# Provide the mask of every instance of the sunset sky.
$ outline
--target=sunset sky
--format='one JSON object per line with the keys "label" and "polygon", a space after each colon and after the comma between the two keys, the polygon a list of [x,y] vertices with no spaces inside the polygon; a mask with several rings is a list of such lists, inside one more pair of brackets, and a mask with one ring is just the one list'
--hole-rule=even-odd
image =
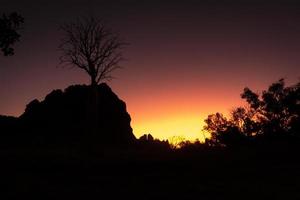
{"label": "sunset sky", "polygon": [[182,136],[188,139],[203,138],[202,132],[203,120],[207,115],[218,111],[226,114],[233,108],[243,103],[239,96],[246,85],[256,91],[264,89],[273,82],[281,78],[286,78],[288,84],[298,82],[300,75],[300,6],[295,3],[284,1],[275,3],[254,1],[199,1],[150,1],[133,0],[129,1],[70,1],[54,0],[45,2],[0,0],[0,13],[18,12],[25,18],[25,22],[21,40],[16,46],[14,57],[0,57],[0,114],[19,116],[30,101],[36,98],[41,100],[54,89],[63,89],[72,84],[89,84],[89,77],[81,70],[58,67],[59,53],[57,49],[62,33],[58,30],[59,25],[75,20],[79,17],[92,15],[105,19],[107,25],[118,32],[130,44],[123,53],[127,60],[121,64],[124,68],[114,73],[115,79],[108,83],[116,94],[125,101],[132,120],[131,124],[137,137],[149,132],[156,138],[167,139],[175,135]]}

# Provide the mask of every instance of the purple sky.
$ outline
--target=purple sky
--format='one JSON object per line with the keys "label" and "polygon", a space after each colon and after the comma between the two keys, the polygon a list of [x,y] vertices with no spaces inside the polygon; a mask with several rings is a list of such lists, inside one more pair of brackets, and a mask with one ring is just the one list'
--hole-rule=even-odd
{"label": "purple sky", "polygon": [[[280,78],[286,78],[288,83],[294,83],[300,79],[300,5],[286,1],[269,3],[249,3],[234,1],[201,1],[181,1],[177,3],[173,1],[146,1],[89,1],[63,1],[35,2],[30,0],[21,2],[13,1],[0,1],[0,12],[5,13],[16,11],[25,17],[25,23],[21,41],[16,47],[16,55],[12,57],[0,57],[0,113],[8,115],[19,115],[24,111],[25,105],[35,98],[42,100],[51,90],[59,88],[63,89],[72,84],[89,82],[88,76],[82,71],[57,67],[59,54],[57,50],[61,34],[58,29],[59,25],[63,23],[73,21],[78,17],[93,15],[105,19],[108,26],[119,32],[122,37],[131,44],[123,54],[128,60],[122,63],[124,68],[113,75],[118,78],[109,83],[113,90],[126,102],[133,121],[132,123],[136,136],[146,132],[151,132],[155,136],[162,138],[169,137],[172,133],[185,135],[190,138],[195,138],[203,120],[207,114],[219,111],[225,112],[241,103],[239,95],[245,86],[249,86],[255,91],[259,91]],[[169,121],[183,122],[178,128],[162,121]],[[182,133],[186,130],[194,133]],[[182,129],[179,134],[175,130]],[[199,127],[195,126],[198,119]],[[185,119],[190,119],[190,125]],[[187,129],[181,128],[186,124]]]}

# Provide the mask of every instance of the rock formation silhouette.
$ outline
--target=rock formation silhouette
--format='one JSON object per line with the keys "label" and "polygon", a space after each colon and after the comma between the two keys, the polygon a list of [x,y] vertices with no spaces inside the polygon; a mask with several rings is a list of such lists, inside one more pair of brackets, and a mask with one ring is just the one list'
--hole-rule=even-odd
{"label": "rock formation silhouette", "polygon": [[96,134],[90,131],[91,124],[89,115],[91,107],[89,103],[93,97],[91,87],[84,85],[76,85],[68,87],[64,91],[60,90],[55,90],[48,94],[43,101],[35,100],[31,101],[26,107],[25,112],[18,118],[0,116],[0,129],[8,134],[1,135],[2,137],[7,136],[5,144],[14,144],[18,146],[25,146],[30,148],[45,149],[53,151],[60,151],[63,149],[67,151],[76,149],[76,151],[87,150],[95,150],[105,147],[118,147],[131,145],[135,140],[130,123],[131,119],[126,109],[126,105],[111,89],[107,84],[103,83],[97,87],[98,98],[97,99],[97,130]]}

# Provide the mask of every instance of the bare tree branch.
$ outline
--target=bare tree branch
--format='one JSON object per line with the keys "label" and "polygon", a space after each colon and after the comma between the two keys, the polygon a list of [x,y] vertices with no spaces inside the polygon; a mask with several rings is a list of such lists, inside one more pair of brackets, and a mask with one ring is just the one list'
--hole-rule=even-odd
{"label": "bare tree branch", "polygon": [[62,64],[74,66],[84,70],[91,78],[91,84],[98,84],[103,81],[112,79],[111,73],[120,67],[119,63],[123,60],[122,53],[123,47],[127,45],[127,44],[121,41],[119,35],[114,33],[105,27],[102,21],[91,17],[77,20],[75,23],[65,24],[60,28],[64,32],[64,36],[58,49],[63,53],[60,57],[60,64]]}

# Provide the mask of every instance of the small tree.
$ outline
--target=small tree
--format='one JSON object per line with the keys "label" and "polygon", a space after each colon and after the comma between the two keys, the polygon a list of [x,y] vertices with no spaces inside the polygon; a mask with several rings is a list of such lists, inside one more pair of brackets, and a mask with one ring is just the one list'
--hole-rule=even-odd
{"label": "small tree", "polygon": [[18,31],[21,29],[21,26],[24,22],[24,18],[18,14],[14,12],[9,15],[5,15],[4,13],[0,19],[0,48],[4,55],[5,56],[9,56],[14,55],[14,49],[12,46],[15,42],[19,41],[20,35]]}
{"label": "small tree", "polygon": [[[87,104],[87,114],[86,118],[87,122],[87,131],[94,135],[98,135],[98,121],[99,119],[98,114],[99,110],[98,101],[98,92],[97,85],[104,81],[112,78],[112,72],[120,67],[119,64],[122,59],[122,51],[126,43],[122,42],[118,34],[115,33],[108,29],[101,20],[92,17],[79,19],[76,22],[63,25],[61,29],[64,33],[59,49],[62,53],[60,60],[61,64],[74,66],[83,70],[88,74],[91,80],[91,95]],[[97,147],[90,145],[92,149]],[[93,145],[93,141],[91,141]]]}
{"label": "small tree", "polygon": [[208,131],[211,135],[211,141],[214,143],[220,143],[220,135],[227,131],[230,126],[231,126],[231,122],[225,117],[220,113],[215,113],[217,114],[212,114],[210,115],[204,120],[206,124],[203,128],[203,130]]}
{"label": "small tree", "polygon": [[58,49],[63,53],[60,59],[61,64],[65,64],[74,66],[84,70],[90,77],[92,86],[97,86],[101,81],[112,79],[111,73],[119,67],[119,62],[123,59],[122,54],[122,49],[126,44],[120,40],[119,36],[105,27],[102,21],[91,17],[77,20],[75,23],[66,24],[61,27],[64,33],[64,36]]}

